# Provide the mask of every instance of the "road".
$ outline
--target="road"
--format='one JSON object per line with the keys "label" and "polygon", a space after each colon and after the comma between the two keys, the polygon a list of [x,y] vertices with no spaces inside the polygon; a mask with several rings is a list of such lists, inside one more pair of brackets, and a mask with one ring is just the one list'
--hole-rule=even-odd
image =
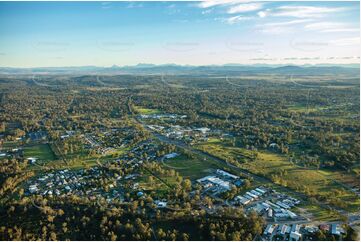
{"label": "road", "polygon": [[[203,151],[195,149],[181,141],[171,139],[149,128],[140,120],[136,117],[131,109],[131,97],[129,97],[128,102],[128,106],[129,112],[136,123],[137,123],[152,134],[155,138],[162,142],[173,145],[179,148],[198,155],[206,159],[206,160],[210,160],[229,167],[233,170],[238,172],[244,176],[244,177],[251,178],[261,183],[265,184],[270,183],[274,185],[278,189],[281,191],[286,191],[291,195],[298,197],[304,200],[308,200],[309,197],[302,193],[293,190],[287,187],[284,187],[280,185],[276,184],[271,180],[265,177],[258,175],[229,163],[226,161]],[[333,208],[337,211],[342,215],[347,217],[349,224],[356,224],[360,217],[358,213],[352,214],[346,211],[339,209]],[[318,203],[318,207],[319,206],[325,209],[329,209],[330,206],[322,203]]]}
{"label": "road", "polygon": [[[251,178],[259,182],[264,184],[271,183],[275,186],[280,190],[286,190],[289,194],[304,199],[302,200],[307,200],[308,198],[305,194],[295,191],[291,189],[274,183],[269,179],[265,177],[255,174],[249,171],[236,166],[231,164],[224,160],[217,157],[211,155],[205,152],[193,148],[181,141],[171,139],[148,128],[140,119],[134,118],[137,123],[141,125],[147,130],[156,138],[162,142],[166,143],[171,144],[179,148],[198,155],[206,159],[222,164],[223,166],[227,166],[243,175],[244,177]],[[359,214],[351,214],[346,211],[339,209],[335,209],[342,215],[347,216],[350,224],[354,224],[356,220],[359,220]],[[318,202],[318,206],[328,209],[331,207],[325,204],[319,203]]]}

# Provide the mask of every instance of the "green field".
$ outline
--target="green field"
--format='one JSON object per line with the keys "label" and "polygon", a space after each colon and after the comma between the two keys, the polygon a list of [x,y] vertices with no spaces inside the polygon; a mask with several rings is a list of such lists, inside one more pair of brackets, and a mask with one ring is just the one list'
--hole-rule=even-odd
{"label": "green field", "polygon": [[247,159],[252,155],[252,151],[241,148],[230,146],[229,142],[223,142],[219,140],[209,140],[211,141],[199,144],[195,147],[224,160],[233,161],[242,168],[247,170],[255,174],[261,175],[270,179],[275,183],[292,189],[310,196],[317,195],[321,196],[327,199],[332,198],[338,198],[344,209],[351,212],[357,211],[359,207],[359,200],[357,196],[346,188],[355,184],[359,181],[355,174],[348,174],[338,171],[327,171],[301,167],[289,162],[287,156],[266,151],[257,151],[257,156],[255,160]]}
{"label": "green field", "polygon": [[8,150],[9,149],[18,148],[21,144],[21,142],[19,141],[5,141],[3,144],[2,149]]}
{"label": "green field", "polygon": [[210,154],[212,155],[228,161],[232,161],[233,160],[238,162],[236,163],[241,163],[250,159],[253,157],[253,152],[239,147],[232,147],[229,140],[225,141],[218,139],[212,138],[214,139],[210,139],[206,142],[203,142],[196,145],[195,148],[205,151]]}
{"label": "green field", "polygon": [[179,173],[182,177],[187,178],[193,180],[198,179],[207,175],[214,169],[222,169],[219,164],[209,160],[205,160],[199,157],[192,158],[188,158],[188,157],[184,155],[180,155],[180,156],[170,159],[165,159],[163,162],[163,167],[173,169]]}
{"label": "green field", "polygon": [[48,144],[40,144],[38,145],[28,146],[24,147],[24,156],[25,158],[32,157],[39,159],[41,161],[48,161],[55,160],[56,158],[53,152]]}
{"label": "green field", "polygon": [[151,109],[138,106],[134,106],[135,111],[139,113],[140,114],[144,115],[159,114],[160,112],[160,110],[156,109]]}

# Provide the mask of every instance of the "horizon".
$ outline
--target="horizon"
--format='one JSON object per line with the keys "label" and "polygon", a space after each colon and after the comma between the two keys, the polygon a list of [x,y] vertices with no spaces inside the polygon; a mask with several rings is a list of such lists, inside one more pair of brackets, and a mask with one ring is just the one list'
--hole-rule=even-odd
{"label": "horizon", "polygon": [[234,63],[216,64],[194,65],[184,64],[166,63],[162,64],[144,63],[140,63],[132,65],[115,65],[115,64],[108,66],[89,65],[71,66],[46,66],[24,67],[20,67],[0,66],[0,68],[19,69],[30,69],[45,68],[43,69],[52,68],[82,68],[86,67],[93,68],[112,68],[116,67],[117,68],[133,68],[144,65],[144,68],[161,67],[171,66],[186,67],[200,67],[204,66],[211,67],[225,67],[229,66],[234,67],[250,67],[255,66],[272,67],[274,68],[291,66],[298,67],[338,67],[357,68],[361,67],[360,63],[354,62],[356,63],[317,63],[313,64],[307,63],[302,64],[286,63],[276,64],[264,63],[244,64]]}
{"label": "horizon", "polygon": [[133,66],[141,63],[187,65],[195,66],[236,64],[241,65],[329,65],[358,64],[360,59],[359,2],[295,2],[291,1],[273,2],[248,2],[221,0],[202,2],[0,2],[0,33],[2,37],[0,41],[0,66],[11,68],[69,67],[86,66],[109,67],[114,65],[121,66]]}

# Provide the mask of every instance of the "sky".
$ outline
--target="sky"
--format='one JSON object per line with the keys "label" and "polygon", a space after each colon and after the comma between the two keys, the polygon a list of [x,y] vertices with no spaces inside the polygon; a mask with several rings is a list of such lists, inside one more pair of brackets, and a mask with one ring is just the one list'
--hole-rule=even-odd
{"label": "sky", "polygon": [[218,0],[199,2],[0,2],[0,67],[33,67],[88,66],[135,65],[139,63],[192,65],[253,64],[259,63],[276,64],[309,64],[332,63],[344,64],[360,62],[360,1],[347,2],[335,1],[329,2],[321,1],[317,2],[259,1]]}

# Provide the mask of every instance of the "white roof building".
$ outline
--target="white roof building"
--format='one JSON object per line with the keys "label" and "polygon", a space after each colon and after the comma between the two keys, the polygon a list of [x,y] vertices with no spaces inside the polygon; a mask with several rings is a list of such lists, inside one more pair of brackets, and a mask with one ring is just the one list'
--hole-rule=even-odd
{"label": "white roof building", "polygon": [[164,158],[169,159],[174,158],[178,156],[179,156],[179,154],[174,152],[169,154],[168,154],[164,156]]}
{"label": "white roof building", "polygon": [[220,169],[218,169],[217,168],[216,173],[221,175],[227,177],[234,179],[238,179],[239,177],[225,171]]}
{"label": "white roof building", "polygon": [[291,232],[290,235],[290,240],[297,241],[301,239],[302,235],[298,232]]}

